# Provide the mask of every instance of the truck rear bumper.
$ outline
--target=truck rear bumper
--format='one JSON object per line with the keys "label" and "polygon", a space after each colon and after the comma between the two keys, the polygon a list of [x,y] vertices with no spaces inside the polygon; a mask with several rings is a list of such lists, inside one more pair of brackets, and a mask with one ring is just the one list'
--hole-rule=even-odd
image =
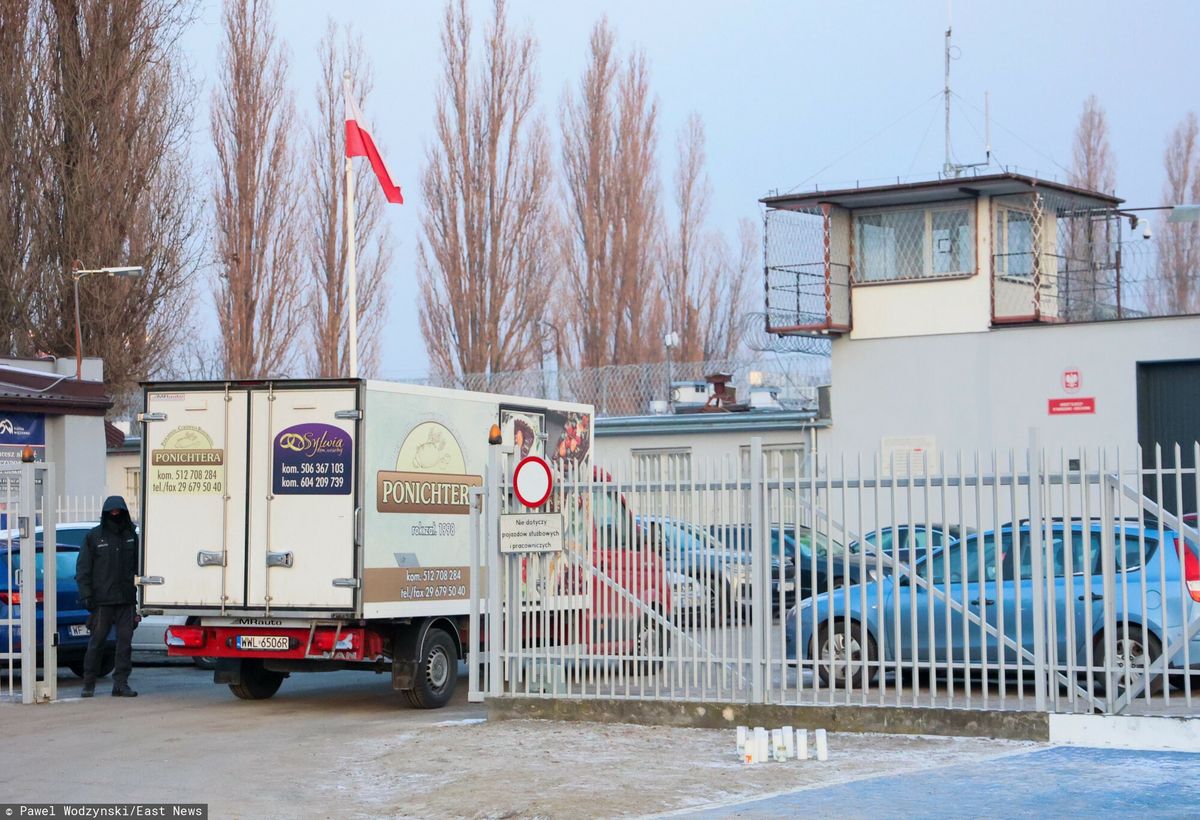
{"label": "truck rear bumper", "polygon": [[172,625],[166,630],[167,655],[178,657],[251,658],[267,659],[364,661],[383,657],[383,639],[380,634],[367,628],[329,625],[315,625],[310,628],[273,628],[246,626]]}

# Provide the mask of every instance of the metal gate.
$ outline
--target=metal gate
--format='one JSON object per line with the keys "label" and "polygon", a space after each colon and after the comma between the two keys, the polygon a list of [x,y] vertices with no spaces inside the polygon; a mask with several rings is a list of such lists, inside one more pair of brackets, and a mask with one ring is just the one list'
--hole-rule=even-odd
{"label": "metal gate", "polygon": [[0,661],[3,678],[0,682],[0,698],[16,701],[19,692],[20,701],[25,704],[55,700],[57,696],[58,648],[58,566],[56,546],[56,496],[53,465],[37,463],[0,464],[0,582]]}
{"label": "metal gate", "polygon": [[[555,492],[543,509],[563,516],[564,547],[552,553],[501,554],[499,547],[500,517],[517,509],[510,487],[511,455],[497,451],[473,511],[475,568],[487,566],[483,611],[472,611],[472,635],[485,635],[486,653],[472,653],[471,696],[630,698],[730,702],[1010,709],[1090,713],[1193,714],[1200,677],[1200,546],[1194,511],[1185,509],[1183,486],[1197,484],[1196,470],[1156,452],[1144,468],[1141,453],[1050,450],[1033,438],[1027,450],[871,460],[765,453],[757,439],[745,454],[664,471],[647,461],[610,467],[613,472],[557,470]],[[1142,494],[1145,484],[1171,488],[1175,503],[1162,505]]]}

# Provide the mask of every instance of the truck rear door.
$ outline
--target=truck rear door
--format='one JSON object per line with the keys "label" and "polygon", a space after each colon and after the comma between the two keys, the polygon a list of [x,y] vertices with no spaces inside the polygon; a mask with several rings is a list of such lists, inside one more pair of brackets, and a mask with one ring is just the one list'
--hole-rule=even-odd
{"label": "truck rear door", "polygon": [[247,390],[179,390],[167,389],[146,392],[141,535],[144,541],[143,574],[148,580],[143,589],[143,604],[149,606],[177,606],[202,609],[243,606],[245,601],[246,481],[247,472],[248,394]]}
{"label": "truck rear door", "polygon": [[355,485],[358,394],[356,387],[295,387],[277,384],[250,393],[249,535],[247,557],[247,608],[270,610],[352,610],[355,605],[356,552],[355,545]]}

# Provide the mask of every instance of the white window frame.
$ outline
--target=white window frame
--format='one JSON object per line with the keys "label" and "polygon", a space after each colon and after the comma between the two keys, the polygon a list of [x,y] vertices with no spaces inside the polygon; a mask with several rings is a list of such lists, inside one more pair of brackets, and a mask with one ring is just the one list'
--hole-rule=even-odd
{"label": "white window frame", "polygon": [[[918,207],[902,206],[854,211],[853,237],[855,244],[853,259],[854,267],[853,284],[885,284],[972,276],[978,273],[976,214],[975,201],[960,203],[933,203]],[[861,278],[863,267],[859,223],[859,218],[899,212],[919,212],[923,215],[922,260],[922,273],[916,277],[892,275],[867,279]],[[970,237],[967,269],[960,271],[933,272],[934,250],[933,243],[933,221],[935,213],[962,212],[967,215],[967,227]]]}
{"label": "white window frame", "polygon": [[[656,448],[634,448],[631,452],[634,467],[635,481],[642,482],[647,481],[673,483],[677,482],[684,483],[691,481],[692,471],[692,447],[658,447]],[[665,463],[668,475],[661,475]],[[675,471],[682,467],[681,474]]]}
{"label": "white window frame", "polygon": [[[996,275],[1025,282],[1032,279],[1034,269],[1032,255],[1038,252],[1034,244],[1034,214],[1030,209],[997,204],[995,222],[993,227],[994,257],[996,261]],[[1010,253],[1008,245],[1009,235],[1009,213],[1018,213],[1027,217],[1030,228],[1029,254],[1031,254],[1028,272],[1011,272],[1010,267]]]}

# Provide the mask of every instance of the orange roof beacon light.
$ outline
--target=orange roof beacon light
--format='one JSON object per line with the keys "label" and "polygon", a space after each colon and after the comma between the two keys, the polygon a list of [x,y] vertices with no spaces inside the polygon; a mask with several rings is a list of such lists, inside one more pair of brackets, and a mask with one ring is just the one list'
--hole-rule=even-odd
{"label": "orange roof beacon light", "polygon": [[493,423],[490,428],[488,438],[488,443],[491,445],[498,445],[502,443],[502,435],[500,425],[496,423]]}
{"label": "orange roof beacon light", "polygon": [[21,453],[21,462],[26,463],[31,463],[35,461],[35,455],[34,448],[30,445],[25,445]]}

